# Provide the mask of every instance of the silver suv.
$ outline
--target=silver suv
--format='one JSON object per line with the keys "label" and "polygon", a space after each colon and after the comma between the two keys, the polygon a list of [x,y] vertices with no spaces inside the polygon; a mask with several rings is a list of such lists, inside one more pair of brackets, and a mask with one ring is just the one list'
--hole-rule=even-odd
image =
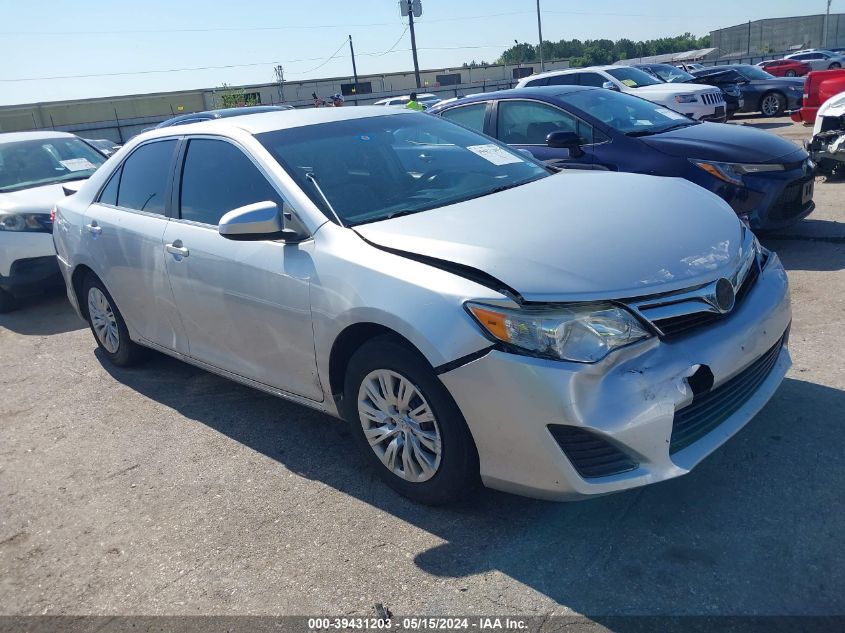
{"label": "silver suv", "polygon": [[399,492],[424,503],[446,502],[469,493],[479,481],[494,488],[550,499],[570,499],[627,489],[682,475],[739,430],[773,395],[790,364],[786,343],[791,314],[786,275],[776,255],[763,249],[723,200],[684,180],[605,172],[551,174],[533,159],[454,123],[419,113],[372,106],[261,114],[156,130],[138,136],[121,149],[75,194],[58,204],[54,237],[69,296],[110,362],[128,366],[148,347],[251,386],[346,419],[380,475]]}

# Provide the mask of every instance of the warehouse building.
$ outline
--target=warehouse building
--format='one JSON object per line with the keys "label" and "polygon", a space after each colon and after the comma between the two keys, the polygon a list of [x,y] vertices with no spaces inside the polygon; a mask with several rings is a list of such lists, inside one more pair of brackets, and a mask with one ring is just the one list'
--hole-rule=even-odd
{"label": "warehouse building", "polygon": [[[0,106],[0,132],[46,129],[70,131],[86,138],[104,138],[121,144],[143,130],[173,116],[221,107],[221,96],[218,88],[181,91],[8,106]],[[352,77],[338,77],[305,81],[239,86],[248,102],[267,105],[285,103],[298,107],[313,106],[312,92],[324,97],[337,93],[343,94],[348,104],[368,104],[387,97],[406,94],[417,88],[413,71],[359,76],[357,86]],[[422,87],[418,92],[428,92],[446,98],[512,87],[520,78],[539,71],[539,64],[493,65],[420,70]],[[569,67],[569,60],[553,60],[545,63],[546,71]]]}
{"label": "warehouse building", "polygon": [[845,47],[845,13],[826,15],[822,14],[817,15],[764,19],[715,30],[710,33],[711,46],[720,50],[723,55],[758,54],[770,52],[791,51],[806,48]]}

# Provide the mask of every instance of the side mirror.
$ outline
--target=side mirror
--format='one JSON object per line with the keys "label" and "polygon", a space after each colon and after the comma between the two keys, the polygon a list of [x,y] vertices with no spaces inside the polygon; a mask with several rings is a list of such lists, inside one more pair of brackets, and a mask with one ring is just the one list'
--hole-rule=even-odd
{"label": "side mirror", "polygon": [[613,82],[611,81],[606,81],[602,83],[602,88],[614,91],[620,91],[619,87]]}
{"label": "side mirror", "polygon": [[220,220],[218,226],[218,233],[224,238],[237,241],[283,240],[289,242],[299,242],[306,238],[303,233],[286,228],[284,221],[276,203],[271,201],[263,201],[234,209],[226,213]]}
{"label": "side mirror", "polygon": [[576,158],[585,154],[581,148],[582,141],[576,133],[568,131],[555,131],[548,134],[546,139],[547,146],[551,148],[567,148],[571,156]]}

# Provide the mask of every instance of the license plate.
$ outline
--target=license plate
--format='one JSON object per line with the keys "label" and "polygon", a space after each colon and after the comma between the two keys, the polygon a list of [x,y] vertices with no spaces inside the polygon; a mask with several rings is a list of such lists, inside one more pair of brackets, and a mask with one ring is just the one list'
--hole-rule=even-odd
{"label": "license plate", "polygon": [[812,200],[814,188],[814,181],[812,180],[803,185],[802,190],[802,194],[801,201],[802,205],[807,203]]}

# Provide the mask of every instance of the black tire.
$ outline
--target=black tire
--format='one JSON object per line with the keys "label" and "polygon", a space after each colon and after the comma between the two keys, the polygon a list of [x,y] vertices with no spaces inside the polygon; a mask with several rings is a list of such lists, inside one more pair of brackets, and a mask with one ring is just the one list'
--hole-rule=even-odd
{"label": "black tire", "polygon": [[0,288],[0,313],[7,313],[12,311],[16,309],[18,305],[16,298],[10,293]]}
{"label": "black tire", "polygon": [[828,69],[839,69],[841,68],[841,64],[838,62],[833,62],[829,65]]}
{"label": "black tire", "polygon": [[[424,357],[398,338],[382,336],[367,342],[354,353],[347,368],[344,393],[344,414],[352,427],[352,431],[365,455],[365,460],[373,467],[380,478],[398,493],[416,502],[428,505],[438,505],[453,502],[464,498],[478,488],[480,482],[478,456],[473,439],[458,406]],[[358,394],[363,381],[370,373],[380,369],[395,372],[412,383],[429,404],[440,432],[441,444],[440,462],[435,474],[425,481],[413,482],[402,478],[387,467],[367,440],[358,410]]]}
{"label": "black tire", "polygon": [[791,70],[791,69],[786,71],[785,76],[790,77],[795,77],[797,73],[796,72],[795,70]]}
{"label": "black tire", "polygon": [[[760,101],[760,110],[765,116],[774,117],[781,116],[785,110],[786,106],[786,98],[781,92],[769,92],[764,94]],[[776,101],[776,107],[772,109],[769,106],[771,98]]]}
{"label": "black tire", "polygon": [[[146,349],[138,345],[131,340],[124,320],[112,297],[100,279],[93,274],[89,274],[83,282],[82,303],[89,325],[100,350],[112,364],[121,367],[128,367],[137,363],[146,357]],[[117,347],[115,351],[111,351],[105,347],[95,329],[88,307],[89,295],[95,288],[103,294],[114,316],[117,329]]]}

